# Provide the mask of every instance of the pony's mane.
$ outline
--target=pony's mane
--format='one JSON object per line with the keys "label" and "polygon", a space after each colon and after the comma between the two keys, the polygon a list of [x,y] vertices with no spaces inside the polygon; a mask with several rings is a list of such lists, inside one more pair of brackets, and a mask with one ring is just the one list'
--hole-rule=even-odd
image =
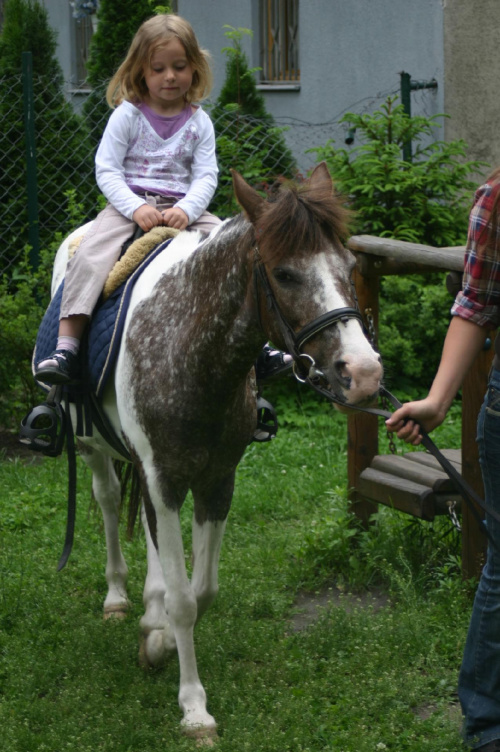
{"label": "pony's mane", "polygon": [[349,235],[349,224],[352,214],[344,205],[341,198],[333,192],[330,185],[311,187],[307,184],[286,183],[280,188],[275,198],[268,203],[257,224],[259,235],[265,243],[273,260],[279,260],[284,254],[293,255],[307,248],[311,250],[322,250],[325,237],[333,243],[340,243]]}

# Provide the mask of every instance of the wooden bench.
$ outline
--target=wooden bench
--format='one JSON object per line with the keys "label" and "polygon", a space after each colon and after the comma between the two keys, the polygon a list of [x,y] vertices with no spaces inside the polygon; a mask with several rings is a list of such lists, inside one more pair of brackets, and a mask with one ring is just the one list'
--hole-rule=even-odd
{"label": "wooden bench", "polygon": [[[358,413],[348,416],[348,488],[353,512],[367,526],[379,503],[390,504],[396,508],[425,520],[432,520],[436,515],[446,513],[448,500],[454,499],[435,475],[435,484],[431,483],[429,470],[427,483],[413,470],[410,478],[408,461],[416,461],[407,454],[398,459],[379,455],[378,446],[379,420],[372,416]],[[440,270],[448,272],[447,286],[451,295],[455,295],[456,281],[460,285],[464,256],[464,247],[439,248],[365,235],[350,237],[347,245],[357,258],[354,278],[360,309],[374,334],[378,333],[379,297],[380,278],[384,276],[434,272]],[[469,372],[462,387],[462,433],[460,471],[465,480],[482,498],[483,488],[475,440],[477,415],[484,395],[493,353],[493,348],[482,352]],[[465,504],[461,509],[462,543],[462,571],[464,578],[478,577],[485,559],[485,539],[469,507]],[[410,453],[420,458],[416,462],[423,463],[424,453]],[[459,461],[458,453],[452,456]]]}
{"label": "wooden bench", "polygon": [[[461,498],[457,493],[454,485],[433,456],[426,452],[416,451],[398,455],[375,455],[369,466],[360,473],[357,484],[357,490],[361,496],[368,500],[389,506],[424,520],[431,521],[438,515],[446,515],[450,513],[450,506],[458,514],[461,508]],[[461,473],[461,450],[443,450],[443,454]]]}

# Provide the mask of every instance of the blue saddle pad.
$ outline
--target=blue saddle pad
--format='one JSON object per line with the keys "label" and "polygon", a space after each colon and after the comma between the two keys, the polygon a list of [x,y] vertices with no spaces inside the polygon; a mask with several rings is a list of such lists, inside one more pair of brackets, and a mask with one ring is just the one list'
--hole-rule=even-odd
{"label": "blue saddle pad", "polygon": [[[154,249],[141,263],[127,280],[109,296],[105,302],[98,304],[93,314],[88,331],[87,347],[82,350],[86,355],[87,380],[91,391],[100,397],[111,373],[119,351],[124,324],[134,284],[148,264],[173,240],[169,238]],[[59,323],[59,317],[64,285],[63,280],[47,309],[38,331],[33,360],[34,364],[47,357],[56,349]],[[41,384],[42,388],[49,392],[50,387]]]}

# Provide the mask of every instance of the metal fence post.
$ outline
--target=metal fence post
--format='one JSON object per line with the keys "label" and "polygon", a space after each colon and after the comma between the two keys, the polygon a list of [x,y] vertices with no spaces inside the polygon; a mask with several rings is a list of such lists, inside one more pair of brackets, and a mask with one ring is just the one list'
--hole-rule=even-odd
{"label": "metal fence post", "polygon": [[[411,119],[411,91],[423,89],[437,88],[438,85],[436,79],[426,82],[412,81],[410,74],[401,71],[400,76],[400,97],[401,103],[407,116]],[[410,162],[412,161],[412,145],[411,140],[409,140],[403,144],[403,160]]]}
{"label": "metal fence post", "polygon": [[27,192],[28,226],[28,235],[30,248],[30,260],[32,268],[37,269],[39,262],[39,229],[36,152],[35,139],[34,110],[33,77],[32,52],[22,52],[23,85],[24,118],[26,149],[26,170]]}

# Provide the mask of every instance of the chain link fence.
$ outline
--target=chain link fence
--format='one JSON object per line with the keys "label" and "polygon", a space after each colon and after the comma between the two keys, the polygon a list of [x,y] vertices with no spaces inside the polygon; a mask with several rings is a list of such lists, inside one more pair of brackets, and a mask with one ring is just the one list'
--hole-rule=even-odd
{"label": "chain link fence", "polygon": [[[26,245],[32,245],[33,228],[38,235],[40,248],[48,248],[58,233],[66,233],[72,229],[68,193],[73,191],[73,201],[79,204],[80,215],[90,220],[98,212],[99,195],[94,176],[94,143],[91,138],[87,117],[82,114],[81,95],[68,96],[69,87],[56,83],[41,90],[36,81],[32,114],[27,108],[26,93],[23,89],[23,76],[0,80],[0,114],[2,118],[0,180],[0,200],[2,204],[0,223],[0,274],[11,273],[20,259]],[[296,170],[304,175],[314,165],[316,158],[310,150],[331,140],[343,148],[349,135],[345,125],[338,122],[343,113],[339,112],[337,118],[325,123],[310,123],[290,117],[275,117],[274,121],[295,161]],[[264,162],[270,181],[284,173],[282,152],[269,136],[269,125],[234,114],[232,121],[226,112],[221,123],[208,105],[218,137],[224,141],[225,127],[234,138],[234,118],[239,118],[245,132],[251,132],[253,141],[241,145],[241,149],[255,152]],[[354,104],[350,111],[373,111],[392,91],[385,91]],[[221,164],[220,185],[229,191],[229,165]],[[97,121],[97,128],[102,134],[109,114],[109,110]],[[27,124],[32,117],[33,143],[29,143]],[[93,112],[92,128],[96,129],[96,118]],[[34,170],[26,169],[30,164],[35,166]],[[36,202],[29,198],[35,194]]]}

